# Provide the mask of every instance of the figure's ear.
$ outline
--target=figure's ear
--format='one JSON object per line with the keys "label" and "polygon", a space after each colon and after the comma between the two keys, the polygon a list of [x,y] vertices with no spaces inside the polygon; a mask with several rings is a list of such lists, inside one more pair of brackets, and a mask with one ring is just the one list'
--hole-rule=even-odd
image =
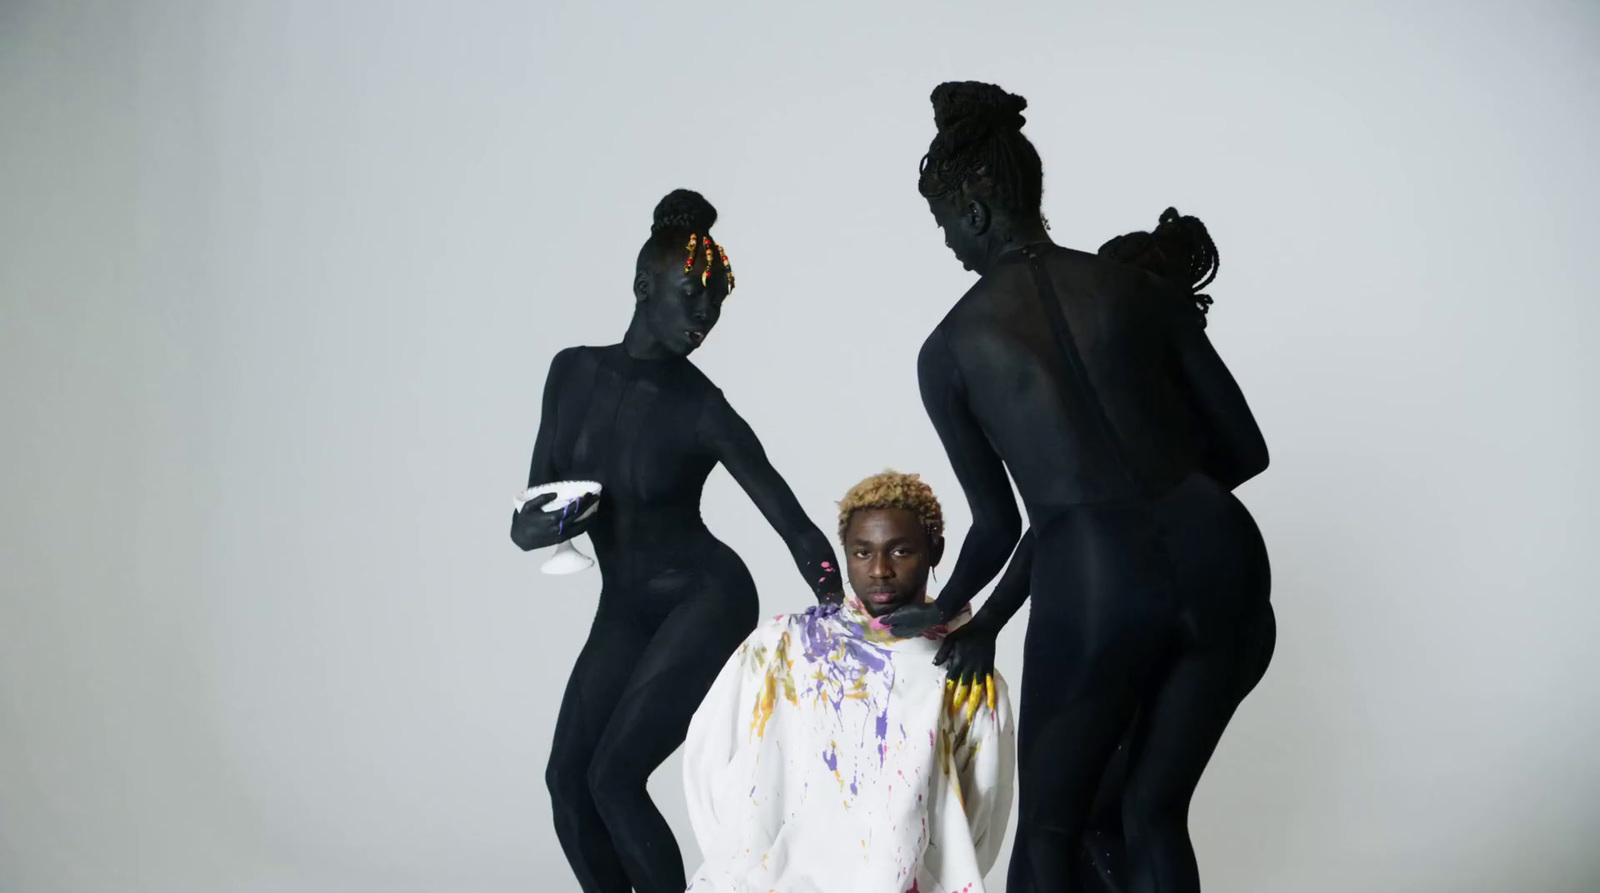
{"label": "figure's ear", "polygon": [[945,549],[945,538],[941,535],[933,535],[930,540],[930,568],[938,566],[942,559]]}
{"label": "figure's ear", "polygon": [[973,236],[983,236],[988,230],[991,223],[991,212],[986,203],[979,199],[974,199],[969,202],[962,215],[962,227]]}
{"label": "figure's ear", "polygon": [[652,278],[647,271],[641,268],[636,271],[633,288],[637,303],[642,303],[648,299],[652,290]]}

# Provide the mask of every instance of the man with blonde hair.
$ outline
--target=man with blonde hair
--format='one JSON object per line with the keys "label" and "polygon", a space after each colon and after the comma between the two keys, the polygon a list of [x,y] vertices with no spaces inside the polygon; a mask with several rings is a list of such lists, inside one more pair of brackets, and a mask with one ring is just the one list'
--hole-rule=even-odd
{"label": "man with blonde hair", "polygon": [[684,777],[691,821],[705,860],[687,888],[694,893],[891,893],[983,890],[983,877],[994,864],[1009,816],[1015,753],[1012,715],[1004,681],[997,675],[957,688],[932,661],[947,630],[957,628],[969,615],[910,639],[896,638],[878,619],[900,606],[927,600],[927,580],[944,551],[942,511],[931,489],[917,475],[887,471],[859,482],[839,504],[839,533],[853,595],[842,605],[821,605],[777,617],[758,628],[729,660],[692,720],[685,746]]}

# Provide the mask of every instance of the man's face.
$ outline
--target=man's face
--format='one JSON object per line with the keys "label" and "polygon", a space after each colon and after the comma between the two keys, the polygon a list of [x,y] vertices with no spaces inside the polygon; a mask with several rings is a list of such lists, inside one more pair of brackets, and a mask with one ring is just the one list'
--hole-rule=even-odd
{"label": "man's face", "polygon": [[942,538],[931,537],[914,512],[899,508],[863,508],[851,514],[845,533],[844,542],[849,583],[867,612],[876,618],[906,604],[919,602],[923,599],[930,570],[937,564],[943,545]]}

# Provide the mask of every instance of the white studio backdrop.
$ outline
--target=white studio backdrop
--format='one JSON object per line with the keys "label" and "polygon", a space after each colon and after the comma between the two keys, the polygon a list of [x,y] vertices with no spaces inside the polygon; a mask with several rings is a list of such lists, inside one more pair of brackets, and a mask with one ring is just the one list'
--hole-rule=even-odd
{"label": "white studio backdrop", "polygon": [[[916,393],[913,359],[923,337],[968,285],[915,191],[917,163],[933,133],[928,93],[942,79],[987,79],[1030,98],[1028,132],[1046,161],[1046,209],[1059,242],[1089,250],[1174,206],[1205,219],[1222,249],[1210,333],[1252,400],[1275,464],[1241,491],[1270,545],[1281,637],[1272,670],[1239,712],[1197,793],[1191,821],[1208,891],[1590,891],[1600,886],[1597,662],[1595,404],[1600,165],[1600,8],[1582,3],[734,4],[3,1],[0,10],[0,890],[4,893],[497,893],[577,890],[554,838],[542,773],[562,686],[593,614],[599,575],[547,578],[507,540],[508,502],[525,477],[548,358],[562,346],[616,342],[629,319],[631,264],[661,194],[687,185],[712,200],[741,284],[696,362],[722,386],[822,529],[847,486],[884,466],[923,473],[944,499],[956,548],[970,515]],[[709,484],[703,514],[753,569],[767,614],[802,607],[809,596],[776,535],[720,469]],[[674,756],[651,787],[694,863]],[[1001,669],[1020,683],[1021,616],[1002,640]]]}

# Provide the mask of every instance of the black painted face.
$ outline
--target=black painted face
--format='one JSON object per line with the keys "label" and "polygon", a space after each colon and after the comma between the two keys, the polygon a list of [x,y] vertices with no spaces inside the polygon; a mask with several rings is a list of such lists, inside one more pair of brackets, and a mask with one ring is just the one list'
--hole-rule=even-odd
{"label": "black painted face", "polygon": [[700,346],[720,318],[722,304],[727,295],[726,277],[719,268],[714,270],[704,286],[701,282],[703,265],[698,263],[686,273],[679,262],[656,272],[652,279],[652,288],[641,309],[646,324],[653,338],[669,352],[677,356],[687,356]]}
{"label": "black painted face", "polygon": [[986,271],[988,257],[985,221],[981,209],[972,203],[962,206],[947,198],[928,197],[929,208],[944,236],[945,244],[968,271],[976,271],[982,274]]}
{"label": "black painted face", "polygon": [[943,537],[932,537],[913,512],[900,508],[857,509],[851,516],[844,537],[847,573],[853,591],[871,616],[881,616],[903,605],[920,601],[925,593],[929,572],[938,562],[943,550]]}

